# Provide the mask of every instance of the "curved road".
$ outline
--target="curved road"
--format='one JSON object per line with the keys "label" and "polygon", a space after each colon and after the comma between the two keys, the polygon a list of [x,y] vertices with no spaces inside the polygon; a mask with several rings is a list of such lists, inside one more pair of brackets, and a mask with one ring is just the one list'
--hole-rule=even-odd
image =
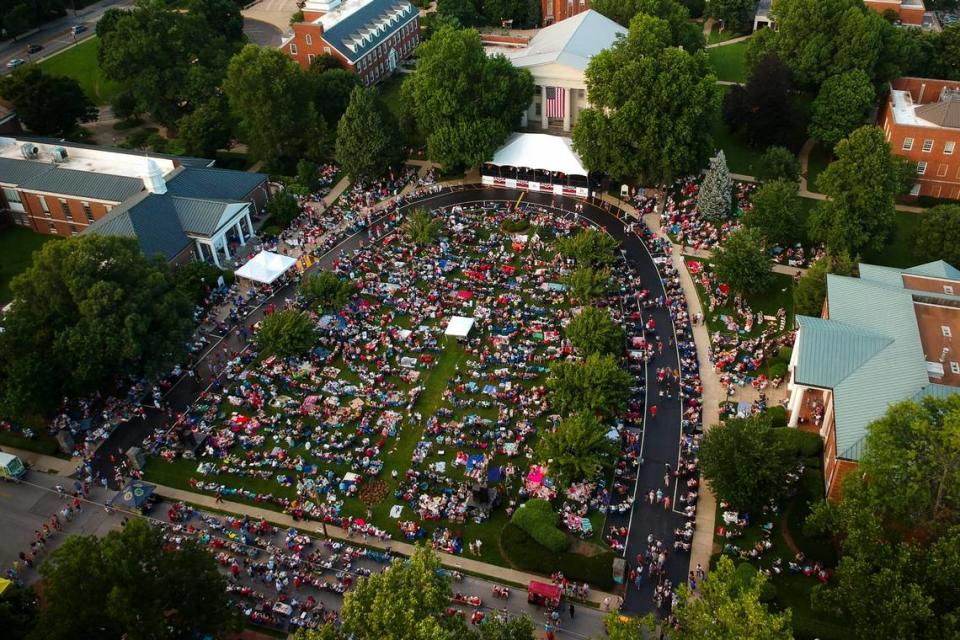
{"label": "curved road", "polygon": [[[657,404],[658,410],[655,419],[646,418],[642,431],[642,457],[645,463],[639,468],[635,506],[630,515],[611,515],[607,523],[630,527],[625,555],[631,568],[637,554],[645,550],[647,537],[651,533],[671,550],[674,529],[683,526],[684,518],[675,511],[648,505],[642,498],[649,490],[663,486],[664,463],[675,469],[679,454],[681,400],[678,393],[670,400],[660,399],[656,375],[647,375],[648,404]],[[447,190],[404,204],[399,211],[414,207],[440,208],[470,201],[516,201],[523,195],[522,203],[541,205],[572,212],[576,204],[584,203],[583,218],[604,229],[620,242],[626,258],[635,266],[651,296],[657,297],[665,294],[658,270],[643,241],[635,235],[627,232],[622,222],[602,207],[578,199],[507,189],[468,187],[452,191]],[[148,408],[145,419],[132,421],[114,431],[95,455],[94,468],[112,481],[114,474],[110,460],[111,454],[119,457],[132,446],[137,446],[156,429],[168,429],[169,421],[163,413]],[[193,402],[211,378],[207,355],[225,350],[238,351],[246,346],[234,332],[207,350],[197,367],[200,383],[184,377],[168,393],[166,398],[175,412],[182,411]],[[651,369],[663,367],[679,368],[673,325],[666,309],[654,307],[644,313],[644,318],[653,316],[657,332],[667,348],[650,362]],[[644,571],[644,583],[639,590],[629,586],[625,596],[624,611],[643,615],[654,610],[653,595],[654,585]],[[369,240],[369,233],[365,230],[348,238],[322,256],[312,269],[328,268],[342,250],[350,251]],[[671,553],[667,563],[667,576],[676,586],[683,582],[687,573],[688,556],[673,557]],[[243,321],[248,325],[262,318],[265,305],[274,302],[278,304],[296,293],[292,284],[282,289]],[[665,493],[675,502],[676,486],[675,481]]]}

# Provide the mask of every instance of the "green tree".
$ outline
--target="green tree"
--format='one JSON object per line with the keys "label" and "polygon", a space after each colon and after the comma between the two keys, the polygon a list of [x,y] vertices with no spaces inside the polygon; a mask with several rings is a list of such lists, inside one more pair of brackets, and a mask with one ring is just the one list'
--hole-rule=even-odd
{"label": "green tree", "polygon": [[609,269],[597,269],[588,266],[579,268],[566,277],[566,284],[573,298],[585,304],[607,296],[611,288],[611,274]]}
{"label": "green tree", "polygon": [[30,632],[35,629],[38,611],[36,594],[31,588],[13,587],[0,598],[0,628],[4,629],[4,634],[10,638],[27,638]]}
{"label": "green tree", "polygon": [[765,148],[772,145],[795,146],[799,143],[798,134],[804,128],[800,124],[802,119],[793,94],[789,70],[776,55],[771,54],[761,60],[753,69],[746,86],[732,86],[724,98],[723,117],[731,131],[744,133],[748,143],[756,148]]}
{"label": "green tree", "polygon": [[400,160],[402,153],[396,120],[379,99],[373,90],[365,89],[358,86],[354,88],[350,98],[350,102],[337,127],[336,150],[337,164],[354,180],[364,177],[378,177],[386,173],[389,168]]}
{"label": "green tree", "polygon": [[827,292],[827,275],[831,273],[846,276],[853,275],[854,262],[847,253],[843,253],[838,256],[826,255],[812,265],[803,275],[793,291],[795,314],[820,317]]}
{"label": "green tree", "polygon": [[760,163],[755,173],[757,178],[762,182],[782,180],[798,183],[801,169],[799,159],[788,149],[781,146],[771,146],[766,150],[761,158]]}
{"label": "green tree", "polygon": [[732,190],[733,186],[723,151],[719,150],[714,157],[710,158],[710,163],[700,184],[697,196],[697,208],[707,219],[720,220],[729,218],[732,212]]}
{"label": "green tree", "polygon": [[707,431],[703,438],[700,453],[701,471],[716,495],[731,502],[737,508],[751,511],[758,510],[771,500],[780,496],[790,467],[790,461],[784,452],[774,430],[765,416],[757,415],[745,419],[733,418]]}
{"label": "green tree", "polygon": [[670,45],[681,46],[690,53],[704,48],[705,44],[702,29],[690,22],[690,11],[685,5],[675,0],[597,0],[591,3],[591,9],[595,10],[625,27],[629,27],[631,21],[639,12],[668,22],[671,37]]}
{"label": "green tree", "polygon": [[286,161],[291,163],[303,157],[314,160],[322,160],[322,142],[326,136],[324,121],[317,113],[313,99],[313,87],[311,81],[294,61],[277,49],[262,49],[254,45],[248,45],[231,59],[223,86],[232,113],[237,120],[242,139],[248,144],[250,157],[262,160],[272,165]]}
{"label": "green tree", "polygon": [[226,583],[211,554],[191,539],[185,539],[178,550],[166,550],[161,530],[150,526],[143,519],[133,518],[123,529],[112,531],[104,537],[73,535],[53,551],[39,569],[43,580],[44,602],[33,637],[44,640],[64,640],[87,636],[94,631],[97,637],[108,638],[122,637],[168,639],[192,637],[196,634],[215,635],[241,628],[225,591]]}
{"label": "green tree", "polygon": [[709,6],[713,16],[723,21],[725,25],[728,29],[738,30],[744,28],[747,23],[751,20],[756,9],[756,3],[751,0],[710,0]]}
{"label": "green tree", "polygon": [[309,351],[314,345],[316,341],[316,334],[313,322],[308,314],[294,309],[285,309],[267,316],[262,321],[255,335],[257,347],[261,355],[274,355],[282,357],[302,355]]}
{"label": "green tree", "polygon": [[859,68],[827,78],[822,85],[813,103],[809,133],[811,137],[828,147],[832,148],[865,122],[869,112],[875,104],[875,91],[868,75]]}
{"label": "green tree", "polygon": [[503,620],[498,616],[491,616],[485,619],[479,630],[479,640],[534,640],[534,625],[530,618],[524,615],[510,616],[508,620]]}
{"label": "green tree", "polygon": [[747,41],[747,48],[745,53],[744,60],[748,78],[753,72],[761,61],[772,55],[776,55],[779,59],[778,50],[777,31],[768,28],[764,28],[754,33]]}
{"label": "green tree", "polygon": [[834,252],[847,251],[852,255],[869,248],[881,251],[892,231],[895,219],[894,197],[902,187],[900,174],[882,130],[877,127],[868,126],[859,128],[835,147],[836,160],[818,177],[817,185],[829,198],[814,209],[810,219],[811,237],[825,243]]}
{"label": "green tree", "polygon": [[177,139],[181,145],[184,154],[210,158],[215,157],[217,150],[229,147],[231,143],[232,125],[229,109],[226,99],[222,96],[215,96],[192,112],[180,118],[177,122]]}
{"label": "green tree", "polygon": [[666,21],[639,13],[631,22],[628,35],[592,58],[586,72],[586,80],[592,106],[580,112],[572,134],[575,148],[590,169],[604,171],[616,179],[631,179],[639,177],[647,184],[671,182],[675,177],[698,172],[704,165],[713,148],[710,130],[718,108],[720,93],[704,52],[693,54],[671,46],[670,26]]}
{"label": "green tree", "polygon": [[533,81],[528,71],[516,68],[503,56],[487,56],[476,30],[458,30],[445,25],[417,49],[417,69],[402,85],[402,99],[409,104],[419,130],[426,134],[428,155],[444,167],[474,166],[488,160],[519,122],[533,95]]}
{"label": "green tree", "polygon": [[345,306],[356,291],[356,286],[352,282],[340,279],[331,271],[321,271],[317,274],[304,277],[299,286],[300,293],[311,303],[316,305],[325,310],[338,310]]}
{"label": "green tree", "polygon": [[475,0],[437,0],[437,13],[442,16],[457,20],[458,24],[464,27],[479,26],[484,22],[483,15],[478,4]]}
{"label": "green tree", "polygon": [[773,283],[773,277],[771,263],[763,235],[758,228],[743,228],[729,235],[725,242],[714,252],[713,263],[719,279],[730,286],[733,291],[742,294],[754,294],[768,290]]}
{"label": "green tree", "polygon": [[84,94],[77,81],[71,78],[44,73],[37,65],[29,65],[15,69],[11,74],[0,79],[0,96],[12,102],[19,118],[32,132],[40,135],[65,136],[73,133],[81,122],[90,122],[98,119],[98,110],[88,97]]}
{"label": "green tree", "polygon": [[625,334],[622,327],[612,319],[608,310],[595,307],[584,307],[579,314],[572,319],[567,327],[566,332],[572,344],[582,355],[599,354],[608,354],[618,356],[624,352]]}
{"label": "green tree", "polygon": [[960,243],[955,239],[960,238],[960,205],[938,205],[926,211],[921,217],[920,224],[914,239],[914,253],[919,260],[924,262],[938,260],[943,260],[954,266],[960,265]]}
{"label": "green tree", "polygon": [[629,373],[620,367],[616,359],[611,355],[592,354],[580,362],[559,362],[551,366],[547,384],[551,406],[561,415],[567,416],[580,411],[589,411],[606,418],[618,415],[626,408],[633,379]]}
{"label": "green tree", "polygon": [[803,232],[801,219],[803,206],[797,191],[797,183],[783,180],[775,180],[760,187],[752,196],[752,206],[743,219],[745,226],[759,230],[768,245],[789,245],[801,238]]}
{"label": "green tree", "polygon": [[579,232],[572,236],[561,238],[557,243],[560,254],[566,258],[574,258],[578,265],[597,267],[611,264],[615,259],[619,243],[607,233],[594,229],[587,229]]}
{"label": "green tree", "polygon": [[188,11],[203,18],[210,30],[223,36],[227,41],[238,42],[244,40],[243,27],[243,18],[240,4],[234,0],[188,0]]}
{"label": "green tree", "polygon": [[177,288],[181,290],[195,304],[201,304],[209,291],[217,286],[218,279],[224,273],[214,265],[201,261],[192,261],[178,268],[174,273]]}
{"label": "green tree", "polygon": [[789,610],[783,613],[773,613],[759,600],[766,578],[762,573],[756,572],[746,582],[736,573],[733,561],[728,557],[722,555],[706,581],[701,582],[699,594],[694,594],[685,584],[678,588],[679,603],[673,611],[678,621],[678,627],[668,632],[670,640],[718,640],[730,638],[741,640],[792,640],[791,615]]}
{"label": "green tree", "polygon": [[956,80],[960,80],[960,22],[954,22],[945,28],[933,42],[934,53],[929,57],[936,70],[936,75],[923,76]]}
{"label": "green tree", "polygon": [[11,282],[14,304],[3,318],[0,336],[0,403],[6,415],[20,416],[56,405],[63,396],[74,396],[105,388],[116,376],[155,374],[170,368],[182,354],[192,326],[192,303],[175,285],[174,277],[163,258],[145,258],[135,240],[91,234],[49,243],[33,254],[33,264]]}
{"label": "green tree", "polygon": [[314,81],[316,94],[315,103],[327,124],[331,127],[340,120],[350,102],[352,91],[360,85],[357,74],[339,67],[316,72],[318,57],[310,66],[310,75],[315,75]]}
{"label": "green tree", "polygon": [[407,220],[403,226],[404,233],[409,242],[420,248],[428,246],[436,242],[440,235],[443,229],[443,220],[435,218],[425,209],[420,208],[409,215]]}
{"label": "green tree", "polygon": [[482,10],[486,22],[493,26],[499,26],[505,21],[512,21],[512,28],[535,28],[540,26],[540,4],[538,0],[482,0]]}
{"label": "green tree", "polygon": [[550,475],[557,480],[559,487],[565,487],[574,482],[593,480],[612,467],[619,449],[619,441],[606,437],[610,428],[602,424],[592,413],[580,412],[562,420],[555,429],[545,431],[541,436],[536,448],[538,460],[548,466]]}
{"label": "green tree", "polygon": [[292,221],[300,215],[301,211],[299,201],[292,194],[287,191],[280,191],[273,194],[267,202],[265,207],[269,216],[268,220],[270,225],[275,225],[283,229],[289,226]]}
{"label": "green tree", "polygon": [[318,185],[318,164],[305,159],[301,159],[296,166],[296,182],[304,186],[308,192],[314,191]]}

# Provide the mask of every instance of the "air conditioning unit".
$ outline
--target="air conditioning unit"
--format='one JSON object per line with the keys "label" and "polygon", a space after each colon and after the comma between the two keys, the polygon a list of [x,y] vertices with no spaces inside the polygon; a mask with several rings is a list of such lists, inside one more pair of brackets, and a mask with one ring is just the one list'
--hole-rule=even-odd
{"label": "air conditioning unit", "polygon": [[24,143],[20,148],[22,154],[25,159],[32,160],[38,159],[39,155],[39,148],[35,144],[31,143]]}
{"label": "air conditioning unit", "polygon": [[68,154],[66,148],[59,146],[55,146],[52,151],[52,155],[54,162],[63,162],[67,160]]}

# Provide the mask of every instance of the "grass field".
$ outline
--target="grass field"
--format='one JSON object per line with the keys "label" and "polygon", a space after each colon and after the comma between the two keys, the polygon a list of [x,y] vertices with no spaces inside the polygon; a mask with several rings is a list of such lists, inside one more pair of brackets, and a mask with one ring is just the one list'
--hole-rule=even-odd
{"label": "grass field", "polygon": [[882,251],[877,251],[866,252],[863,258],[864,262],[878,265],[903,268],[916,265],[918,261],[913,255],[914,238],[922,218],[923,214],[896,212],[895,227],[892,239]]}
{"label": "grass field", "polygon": [[812,149],[809,157],[807,175],[807,189],[813,192],[819,193],[816,183],[818,177],[826,168],[832,158],[832,153],[821,145],[817,144]]}
{"label": "grass field", "polygon": [[48,241],[56,237],[37,233],[22,227],[14,226],[0,232],[0,304],[4,304],[13,298],[9,286],[12,278],[27,269],[31,263],[33,253]]}
{"label": "grass field", "polygon": [[708,49],[707,53],[718,80],[736,82],[746,82],[745,54],[748,44],[747,40],[728,45]]}
{"label": "grass field", "polygon": [[745,35],[744,33],[740,33],[731,29],[726,29],[721,32],[719,24],[714,23],[710,33],[706,40],[707,44],[715,44],[723,42]]}
{"label": "grass field", "polygon": [[76,79],[83,90],[96,105],[108,105],[122,88],[118,83],[108,80],[99,68],[97,57],[99,46],[99,41],[97,37],[91,37],[80,43],[39,63],[41,68],[44,72],[67,76]]}

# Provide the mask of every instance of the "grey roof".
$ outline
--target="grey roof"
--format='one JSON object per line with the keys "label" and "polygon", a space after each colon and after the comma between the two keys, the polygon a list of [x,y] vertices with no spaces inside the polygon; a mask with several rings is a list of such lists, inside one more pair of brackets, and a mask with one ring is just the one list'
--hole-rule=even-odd
{"label": "grey roof", "polygon": [[[408,0],[372,0],[370,3],[345,16],[333,26],[324,30],[323,39],[352,62],[357,60],[376,47],[418,12]],[[383,23],[382,29],[378,29],[379,23]]]}
{"label": "grey roof", "polygon": [[941,127],[952,128],[960,128],[960,99],[956,98],[949,98],[933,103],[926,104],[916,107],[915,112],[916,116],[931,123]]}
{"label": "grey roof", "polygon": [[48,170],[34,175],[18,184],[21,189],[47,192],[117,202],[121,202],[144,189],[143,181],[138,178],[75,170],[53,165],[47,165]]}
{"label": "grey roof", "polygon": [[893,341],[890,337],[856,326],[837,321],[803,316],[798,316],[797,320],[803,331],[803,347],[798,354],[797,383],[833,389],[851,374],[889,345]]}
{"label": "grey roof", "polygon": [[0,157],[0,183],[18,185],[25,181],[32,179],[35,176],[46,172],[50,169],[49,165],[44,164],[23,159],[4,158]]}
{"label": "grey roof", "polygon": [[225,169],[185,167],[167,181],[167,190],[170,195],[192,198],[232,200],[243,200],[253,191],[267,180],[267,176],[261,173],[237,171]]}
{"label": "grey roof", "polygon": [[915,395],[913,399],[918,402],[927,397],[932,397],[940,399],[945,399],[955,394],[960,393],[960,388],[932,383],[923,388]]}
{"label": "grey roof", "polygon": [[246,205],[245,201],[241,203],[224,200],[186,198],[174,196],[169,199],[184,231],[200,235],[211,235],[218,229],[219,223],[227,209],[236,204]]}
{"label": "grey roof", "polygon": [[147,154],[143,151],[116,147],[109,147],[68,141],[64,139],[41,136],[35,136],[20,134],[16,139],[52,145],[62,146],[68,149],[72,148],[87,149],[136,156],[142,158],[146,155],[151,157],[167,159],[176,161],[185,166],[196,167],[208,167],[213,166],[215,160],[193,157],[151,152]]}
{"label": "grey roof", "polygon": [[960,280],[960,270],[942,260],[935,261],[916,266],[906,270],[905,273],[912,275],[923,276],[956,280]]}
{"label": "grey roof", "polygon": [[136,238],[144,254],[150,256],[158,253],[171,260],[186,248],[191,241],[185,234],[170,198],[160,195],[144,192],[143,196],[117,207],[106,216],[88,227],[84,232],[105,235],[117,235]]}
{"label": "grey roof", "polygon": [[540,30],[531,39],[526,47],[515,51],[494,51],[503,54],[517,67],[529,67],[553,63],[561,64],[584,72],[592,57],[614,44],[619,37],[628,33],[625,28],[601,14],[591,9],[583,12]]}

